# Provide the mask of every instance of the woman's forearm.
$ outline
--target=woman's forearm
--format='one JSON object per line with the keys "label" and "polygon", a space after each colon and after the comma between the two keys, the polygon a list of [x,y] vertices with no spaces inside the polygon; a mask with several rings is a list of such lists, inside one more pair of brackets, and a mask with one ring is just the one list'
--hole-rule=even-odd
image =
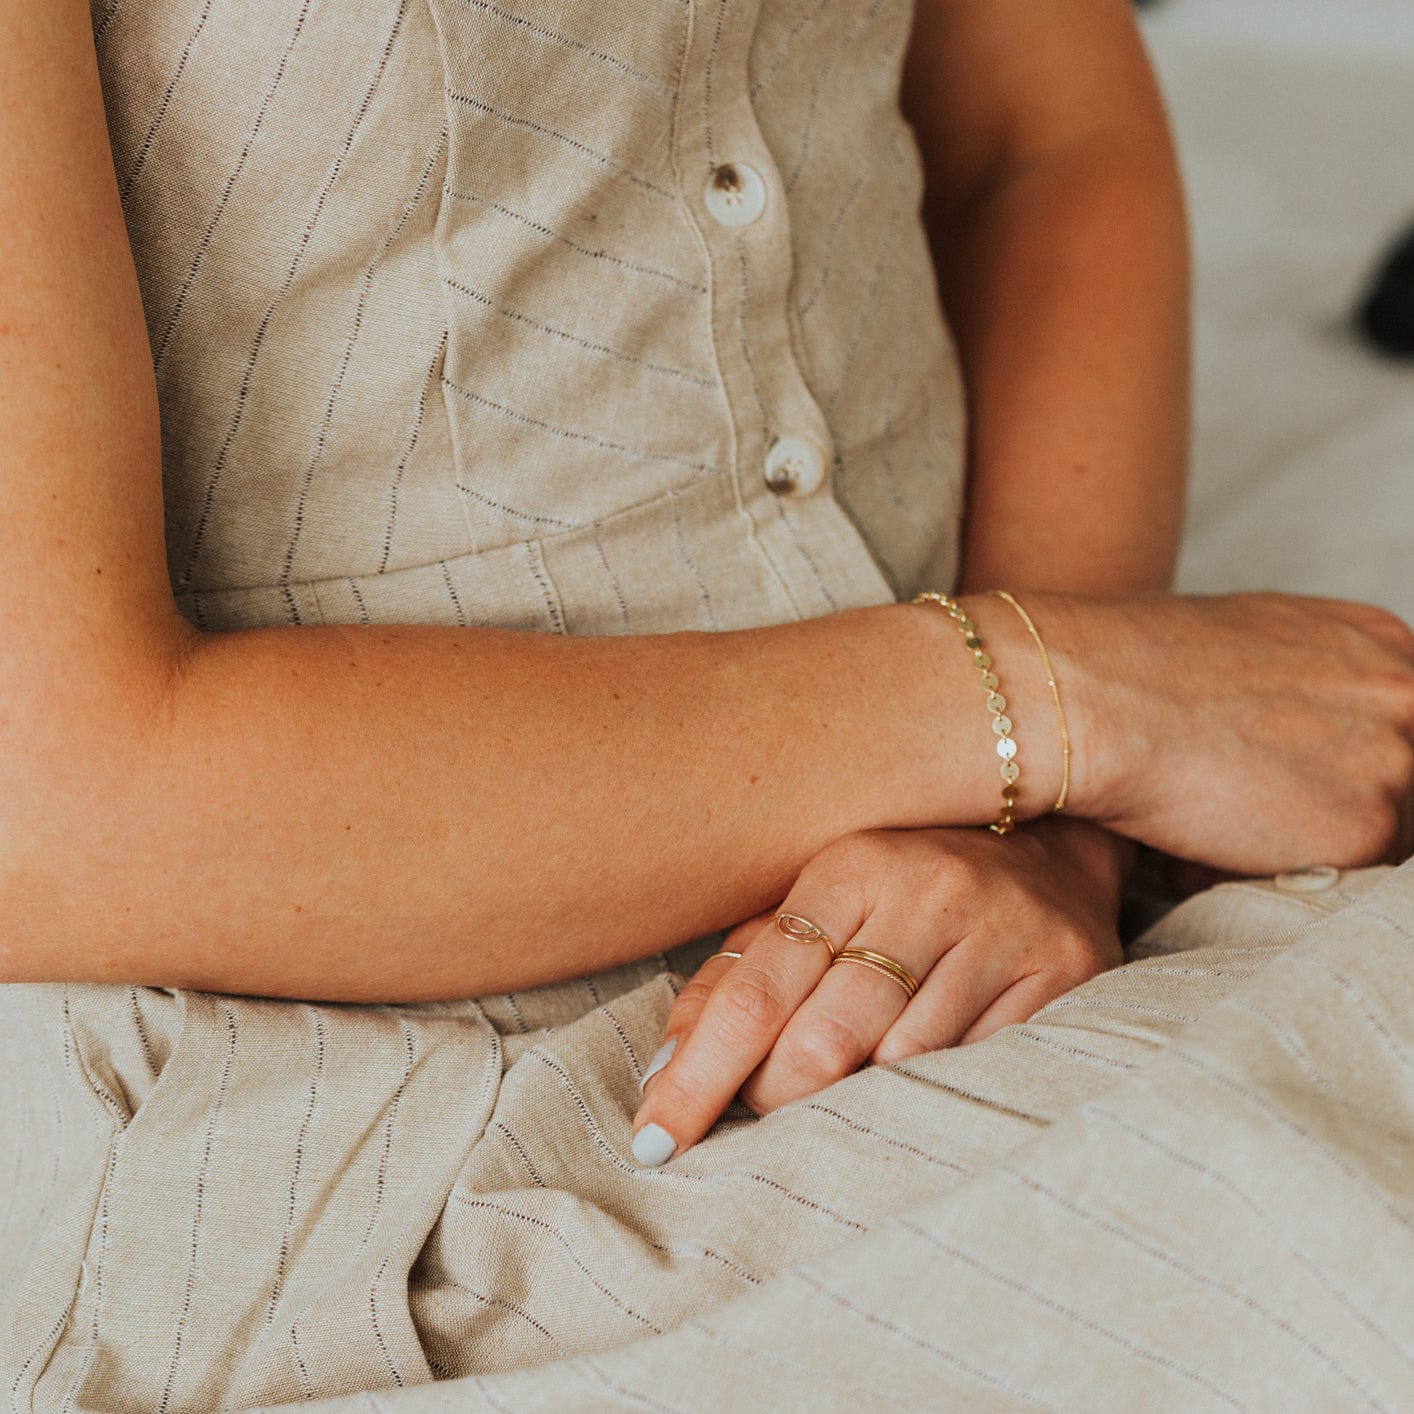
{"label": "woman's forearm", "polygon": [[1177,550],[1189,440],[1189,266],[1187,224],[1177,158],[1159,87],[1127,0],[1055,0],[1041,12],[1015,0],[917,0],[900,99],[917,136],[925,177],[924,213],[946,311],[964,364],[970,423],[963,587],[1041,587],[1100,594],[1168,587]]}
{"label": "woman's forearm", "polygon": [[1181,195],[1161,144],[1096,141],[1015,174],[938,233],[940,271],[967,375],[971,428],[963,582],[968,589],[1008,584],[1100,593],[1169,588],[1177,556],[1189,451],[1189,338],[1187,249]]}
{"label": "woman's forearm", "polygon": [[[831,838],[865,827],[985,822],[1000,805],[995,745],[974,670],[953,626],[935,606],[888,605],[751,631],[581,639],[487,629],[339,626],[190,635],[168,688],[118,711],[124,688],[93,696],[107,720],[76,713],[15,786],[27,837],[0,854],[0,967],[6,980],[116,980],[258,994],[381,1001],[479,994],[593,971],[731,924],[780,899],[804,862]],[[1019,627],[990,604],[977,612],[992,634],[1019,720],[1043,720],[1047,691]],[[1040,810],[1060,771],[1054,742],[1026,741],[1023,806]]]}

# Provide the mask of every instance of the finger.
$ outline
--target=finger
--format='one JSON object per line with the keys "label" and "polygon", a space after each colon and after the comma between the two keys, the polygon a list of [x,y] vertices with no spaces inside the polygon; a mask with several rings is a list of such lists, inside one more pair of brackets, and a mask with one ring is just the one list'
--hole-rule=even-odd
{"label": "finger", "polygon": [[1317,613],[1342,622],[1374,639],[1405,662],[1414,662],[1414,629],[1400,617],[1380,607],[1366,602],[1305,596],[1297,596],[1298,600]]}
{"label": "finger", "polygon": [[667,1018],[661,1043],[648,1064],[639,1083],[640,1092],[645,1092],[673,1057],[682,1038],[694,1028],[713,990],[730,969],[736,959],[719,953],[706,960],[677,996]]}
{"label": "finger", "polygon": [[976,1019],[959,1040],[958,1045],[965,1045],[986,1039],[1005,1026],[1025,1022],[1046,1004],[1072,989],[1073,985],[1061,975],[1053,973],[1036,973],[1020,979],[1001,994]]}
{"label": "finger", "polygon": [[670,1060],[682,1037],[693,1029],[709,996],[735,959],[732,954],[740,955],[750,942],[773,917],[776,910],[772,908],[734,926],[724,935],[720,951],[706,959],[675,999],[666,1019],[662,1041],[640,1080],[640,1090],[644,1090]]}
{"label": "finger", "polygon": [[[789,1019],[822,978],[834,956],[825,941],[798,941],[781,933],[773,917],[750,942],[703,1003],[696,1025],[680,1040],[670,1061],[660,1070],[634,1120],[633,1154],[642,1163],[653,1168],[699,1141],[735,1097],[741,1085],[770,1050]],[[859,928],[863,900],[840,888],[806,900],[798,882],[780,910],[812,921],[832,939],[848,938]]]}
{"label": "finger", "polygon": [[[790,1102],[817,1092],[859,1069],[910,1003],[908,991],[897,980],[863,964],[837,959],[805,1002],[790,1018],[769,1054],[742,1086],[741,1099],[760,1114]],[[887,956],[921,981],[930,973],[941,951],[954,946],[955,936],[940,937],[936,922],[921,928],[904,910],[896,909],[872,912],[849,942],[848,947]]]}
{"label": "finger", "polygon": [[1378,606],[1360,603],[1352,606],[1354,611],[1353,620],[1356,625],[1406,663],[1414,661],[1414,629],[1400,617]]}
{"label": "finger", "polygon": [[984,935],[973,935],[949,951],[928,975],[918,993],[879,1042],[871,1058],[877,1063],[890,1064],[916,1055],[953,1046],[1016,979],[1017,960]]}

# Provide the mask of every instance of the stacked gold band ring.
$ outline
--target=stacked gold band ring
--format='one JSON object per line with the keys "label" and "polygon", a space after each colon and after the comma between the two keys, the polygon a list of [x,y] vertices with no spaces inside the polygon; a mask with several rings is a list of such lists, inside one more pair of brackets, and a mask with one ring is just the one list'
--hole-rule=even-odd
{"label": "stacked gold band ring", "polygon": [[853,963],[868,968],[888,977],[902,988],[910,1000],[918,992],[920,984],[917,979],[903,966],[887,956],[867,950],[847,947],[840,951],[835,959],[836,963]]}
{"label": "stacked gold band ring", "polygon": [[819,942],[824,944],[831,955],[832,961],[836,956],[836,949],[827,934],[815,924],[802,916],[782,912],[775,915],[774,923],[777,930],[785,937],[793,941],[809,943]]}

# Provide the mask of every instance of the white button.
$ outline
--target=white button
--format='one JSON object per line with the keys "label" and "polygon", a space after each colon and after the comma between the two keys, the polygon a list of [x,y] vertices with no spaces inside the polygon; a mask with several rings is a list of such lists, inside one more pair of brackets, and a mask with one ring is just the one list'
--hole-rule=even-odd
{"label": "white button", "polygon": [[780,438],[771,448],[765,461],[765,479],[770,489],[778,495],[801,497],[814,493],[823,483],[826,469],[824,453],[813,441],[796,435]]}
{"label": "white button", "polygon": [[709,212],[720,224],[730,227],[744,226],[756,220],[765,209],[767,193],[764,180],[755,169],[743,163],[727,163],[714,168],[705,188],[705,202]]}
{"label": "white button", "polygon": [[1309,868],[1284,872],[1275,876],[1274,882],[1278,888],[1295,893],[1321,892],[1330,888],[1340,879],[1340,871],[1332,866],[1314,866]]}

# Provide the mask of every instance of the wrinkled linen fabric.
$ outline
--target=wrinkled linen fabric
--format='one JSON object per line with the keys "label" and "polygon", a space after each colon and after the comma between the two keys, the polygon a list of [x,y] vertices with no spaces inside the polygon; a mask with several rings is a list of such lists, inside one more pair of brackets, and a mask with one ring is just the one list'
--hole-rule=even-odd
{"label": "wrinkled linen fabric", "polygon": [[[1131,960],[983,1043],[867,1070],[759,1120],[735,1111],[700,1145],[658,1171],[632,1162],[630,1120],[679,975],[646,966],[599,978],[601,1004],[572,1015],[558,987],[520,995],[524,1031],[491,1002],[376,1008],[83,988],[10,988],[4,1032],[26,1113],[5,1115],[11,1199],[3,1319],[10,1407],[91,1411],[293,1407],[405,1410],[720,1409],[745,1398],[774,1409],[1091,1407],[1180,1408],[1408,1408],[1414,1389],[1414,865],[1349,873],[1332,891],[1293,895],[1267,884],[1220,885],[1171,911],[1131,947]],[[159,1068],[154,1081],[129,1089],[144,1036]]]}
{"label": "wrinkled linen fabric", "polygon": [[[537,1368],[383,1393],[366,1407],[401,1414],[481,1410],[709,1410],[741,1406],[786,1410],[927,1409],[1409,1409],[1414,1389],[1414,865],[1353,875],[1338,900],[1284,899],[1256,886],[1223,886],[1190,901],[1139,941],[1138,960],[1075,991],[985,1044],[858,1076],[759,1122],[752,1157],[808,1145],[814,1168],[867,1173],[858,1190],[846,1180],[828,1191],[893,1212],[713,1308],[702,1303],[659,1335],[637,1335],[612,1350],[572,1353]],[[822,1110],[868,1145],[819,1141]],[[717,1176],[734,1158],[728,1142],[693,1167]],[[300,1406],[329,1412],[362,1406],[338,1399]],[[900,1180],[898,1167],[913,1167],[922,1182]]]}
{"label": "wrinkled linen fabric", "polygon": [[[664,939],[665,955],[557,987],[437,1004],[353,1007],[114,986],[0,988],[0,1408],[106,1414],[269,1408],[718,1408],[746,1397],[774,1408],[1083,1406],[1097,1390],[1147,1408],[1283,1403],[1409,1406],[1409,1090],[1411,873],[1351,873],[1329,892],[1294,897],[1265,884],[1223,886],[1169,913],[1121,967],[982,1044],[866,1071],[760,1121],[735,1109],[702,1145],[654,1172],[631,1162],[629,1124],[673,994],[717,939]],[[919,162],[895,99],[909,7],[900,0],[517,4],[515,0],[376,0],[356,8],[277,0],[222,7],[203,0],[94,0],[94,31],[161,399],[169,571],[177,607],[203,630],[395,621],[602,634],[729,629],[809,617],[954,582],[965,432],[960,382],[918,219]],[[767,203],[755,222],[724,227],[705,204],[706,181],[722,163],[746,163],[762,177]],[[826,474],[809,495],[777,495],[763,473],[770,448],[786,436],[814,443]]]}

